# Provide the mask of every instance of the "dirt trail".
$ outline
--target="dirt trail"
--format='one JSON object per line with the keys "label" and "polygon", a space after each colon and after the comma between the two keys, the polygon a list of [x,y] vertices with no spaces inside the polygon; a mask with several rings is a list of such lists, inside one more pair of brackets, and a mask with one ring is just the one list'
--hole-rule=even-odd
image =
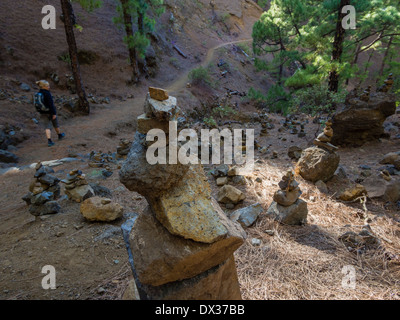
{"label": "dirt trail", "polygon": [[[47,148],[45,138],[39,135],[39,138],[33,139],[32,138],[22,144],[20,149],[16,153],[21,158],[20,165],[27,165],[38,161],[39,160],[43,161],[59,159],[67,156],[68,150],[76,149],[76,145],[86,150],[86,146],[90,146],[90,150],[112,151],[106,148],[116,148],[115,138],[111,135],[107,136],[107,132],[111,132],[118,126],[126,126],[133,127],[132,132],[134,131],[135,119],[142,111],[143,106],[147,90],[147,86],[141,86],[135,89],[135,94],[136,98],[120,102],[114,102],[106,107],[94,107],[89,117],[83,117],[75,118],[71,121],[60,121],[62,129],[66,132],[67,137],[64,141],[58,142],[55,138],[56,145],[51,148]],[[223,43],[209,49],[204,61],[187,70],[175,81],[166,89],[172,94],[174,94],[185,87],[188,81],[188,75],[193,68],[201,66],[205,67],[213,60],[215,51],[225,46],[252,41],[252,39],[242,39]],[[118,139],[123,137],[118,136]]]}
{"label": "dirt trail", "polygon": [[[220,44],[214,47],[209,49],[207,53],[206,58],[204,61],[193,67],[194,68],[201,67],[199,66],[206,67],[213,59],[215,51],[223,47],[230,45],[252,41],[252,39],[242,39],[244,40],[239,40]],[[193,69],[190,69],[185,72],[182,76],[167,88],[167,90],[171,92],[172,93],[176,92],[185,87],[188,81],[188,76],[190,72]]]}

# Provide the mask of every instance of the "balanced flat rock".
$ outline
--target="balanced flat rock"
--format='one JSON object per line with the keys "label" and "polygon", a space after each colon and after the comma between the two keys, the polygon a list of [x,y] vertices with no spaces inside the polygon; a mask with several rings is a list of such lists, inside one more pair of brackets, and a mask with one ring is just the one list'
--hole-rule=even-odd
{"label": "balanced flat rock", "polygon": [[159,88],[151,87],[149,87],[149,93],[151,98],[156,100],[161,101],[167,100],[169,99],[169,95],[167,91],[163,89]]}

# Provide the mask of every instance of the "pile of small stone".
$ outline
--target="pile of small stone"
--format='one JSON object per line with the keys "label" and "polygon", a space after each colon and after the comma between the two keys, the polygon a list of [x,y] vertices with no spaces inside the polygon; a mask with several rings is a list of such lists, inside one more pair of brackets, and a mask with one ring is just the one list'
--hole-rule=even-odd
{"label": "pile of small stone", "polygon": [[340,236],[338,239],[340,241],[345,245],[348,250],[352,252],[363,253],[368,249],[376,248],[381,244],[381,240],[373,234],[371,227],[368,224],[363,226],[361,231],[357,234],[357,232],[349,231]]}
{"label": "pile of small stone", "polygon": [[308,212],[307,203],[299,198],[302,193],[292,171],[288,171],[279,183],[280,190],[276,191],[274,195],[273,200],[274,200],[266,213],[276,220],[284,224],[293,225],[302,225],[307,222],[307,218]]}
{"label": "pile of small stone", "polygon": [[39,162],[36,166],[36,171],[32,182],[29,187],[29,193],[25,195],[22,199],[30,206],[29,211],[32,215],[38,216],[50,214],[55,214],[59,212],[61,208],[60,207],[56,200],[60,197],[60,192],[59,179],[51,174],[55,172],[51,167],[44,166]]}
{"label": "pile of small stone", "polygon": [[262,123],[261,121],[261,126],[262,128],[260,132],[260,136],[267,136],[268,134],[268,123],[267,121],[263,121]]}
{"label": "pile of small stone", "polygon": [[104,153],[101,151],[92,151],[89,157],[89,161],[88,165],[93,168],[101,168],[109,166],[109,164],[115,162],[115,160],[113,154],[109,153]]}
{"label": "pile of small stone", "polygon": [[128,154],[130,150],[132,143],[132,142],[127,139],[121,139],[118,147],[117,148],[117,157],[119,158],[123,158],[124,160]]}
{"label": "pile of small stone", "polygon": [[329,119],[326,123],[323,133],[320,134],[314,141],[314,145],[324,148],[328,149],[330,151],[335,151],[339,148],[330,143],[332,139],[333,135],[332,123]]}
{"label": "pile of small stone", "polygon": [[66,179],[60,181],[65,184],[65,193],[70,200],[80,203],[86,199],[93,197],[95,193],[91,186],[87,183],[85,176],[81,170],[75,169],[68,174]]}

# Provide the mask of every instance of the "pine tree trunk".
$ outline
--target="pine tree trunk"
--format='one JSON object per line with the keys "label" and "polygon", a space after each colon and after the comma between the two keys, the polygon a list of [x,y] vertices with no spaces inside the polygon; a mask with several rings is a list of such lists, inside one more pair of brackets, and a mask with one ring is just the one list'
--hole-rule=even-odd
{"label": "pine tree trunk", "polygon": [[[345,6],[350,4],[350,0],[341,0],[338,10],[338,17],[335,34],[333,46],[332,56],[331,60],[333,64],[340,61],[343,51],[343,44],[345,37],[345,30],[342,26],[342,21],[346,15],[345,13],[342,13],[342,8]],[[329,91],[333,92],[337,92],[339,88],[339,75],[337,71],[336,67],[332,67],[332,69],[329,74]]]}
{"label": "pine tree trunk", "polygon": [[[122,7],[124,24],[125,28],[126,35],[128,39],[132,39],[133,38],[132,17],[128,10],[129,6],[129,0],[120,0]],[[132,69],[132,82],[134,83],[138,83],[140,74],[137,61],[137,53],[135,48],[130,46],[131,45],[127,44],[128,48],[130,62]]]}
{"label": "pine tree trunk", "polygon": [[77,94],[79,99],[79,108],[83,113],[88,114],[90,113],[90,106],[86,96],[81,77],[80,68],[78,57],[77,47],[74,34],[74,15],[72,6],[69,0],[61,0],[61,5],[64,18],[64,24],[71,62],[71,66],[73,75],[75,81]]}

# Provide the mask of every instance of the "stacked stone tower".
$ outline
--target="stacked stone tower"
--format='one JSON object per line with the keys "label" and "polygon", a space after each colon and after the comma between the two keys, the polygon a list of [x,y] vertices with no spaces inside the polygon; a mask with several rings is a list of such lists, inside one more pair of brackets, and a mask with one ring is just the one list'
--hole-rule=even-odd
{"label": "stacked stone tower", "polygon": [[149,164],[146,157],[149,143],[146,138],[148,130],[156,128],[162,130],[168,135],[169,122],[176,120],[180,110],[176,103],[176,98],[170,97],[165,90],[151,88],[144,107],[145,114],[138,117],[138,128],[129,154],[120,171],[120,180],[129,190],[137,192],[145,197],[149,205],[145,211],[126,223],[123,227],[124,235],[127,245],[133,272],[141,299],[153,299],[157,300],[172,299],[217,299],[225,300],[241,298],[233,253],[243,244],[246,234],[240,225],[228,219],[211,195],[211,190],[201,165],[165,164]]}
{"label": "stacked stone tower", "polygon": [[308,214],[307,203],[299,198],[302,193],[292,171],[288,171],[286,175],[282,179],[279,184],[280,190],[276,191],[273,198],[273,202],[266,213],[276,220],[284,224],[293,225],[301,225],[306,223]]}

